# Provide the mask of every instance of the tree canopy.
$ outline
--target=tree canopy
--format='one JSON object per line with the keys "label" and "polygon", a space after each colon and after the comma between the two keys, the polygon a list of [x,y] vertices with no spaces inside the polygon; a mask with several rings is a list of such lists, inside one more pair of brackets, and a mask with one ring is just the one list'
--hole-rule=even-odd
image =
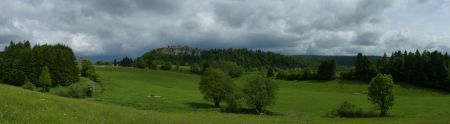
{"label": "tree canopy", "polygon": [[380,116],[387,116],[388,110],[393,106],[394,96],[393,90],[394,86],[394,83],[391,75],[379,74],[377,76],[372,79],[369,85],[368,90],[369,101],[376,105],[377,107],[380,111]]}
{"label": "tree canopy", "polygon": [[222,70],[216,69],[210,68],[212,69],[207,69],[202,75],[199,84],[200,90],[206,100],[210,100],[214,102],[214,106],[218,107],[220,106],[220,102],[224,100],[227,96],[232,94],[236,86],[235,85],[231,79],[231,77],[223,72]]}

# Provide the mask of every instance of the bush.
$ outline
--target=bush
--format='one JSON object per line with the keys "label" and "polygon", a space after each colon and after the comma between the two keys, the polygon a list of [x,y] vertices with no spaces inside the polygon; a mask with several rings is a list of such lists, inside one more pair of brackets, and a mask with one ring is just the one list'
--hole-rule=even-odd
{"label": "bush", "polygon": [[95,70],[95,66],[92,64],[90,60],[83,58],[81,58],[80,60],[81,65],[80,72],[82,77],[86,77],[90,79],[95,82],[99,82],[98,77],[99,77]]}
{"label": "bush", "polygon": [[241,104],[245,102],[243,98],[244,98],[242,93],[240,92],[236,92],[238,93],[233,93],[233,94],[228,96],[225,100],[225,101],[227,104],[227,105],[224,109],[225,112],[238,113],[242,112],[243,104]]}
{"label": "bush", "polygon": [[303,73],[301,79],[302,80],[311,80],[316,78],[316,74],[310,69],[309,68],[305,68],[304,70],[303,68]]}
{"label": "bush", "polygon": [[94,87],[90,85],[94,85],[93,84],[89,84],[86,82],[87,83],[82,82],[78,82],[66,87],[59,86],[50,90],[50,93],[53,94],[66,97],[77,98],[82,98],[89,97],[93,96],[93,89]]}
{"label": "bush", "polygon": [[271,79],[264,77],[257,77],[253,79],[244,87],[243,92],[244,94],[246,99],[245,99],[247,104],[255,109],[256,113],[261,114],[265,113],[264,112],[266,107],[274,104],[275,102],[275,94],[277,90],[277,86]]}
{"label": "bush", "polygon": [[267,72],[266,75],[267,78],[273,78],[274,76],[274,69],[271,67],[270,67]]}
{"label": "bush", "polygon": [[343,79],[352,80],[356,79],[356,73],[354,69],[350,69],[350,70],[343,72],[340,73],[340,77]]}
{"label": "bush", "polygon": [[191,65],[190,70],[191,73],[200,74],[201,74],[201,72],[200,65],[199,65],[196,63],[195,63]]}
{"label": "bush", "polygon": [[23,86],[22,84],[22,88],[34,91],[35,89],[36,91],[36,87],[33,83],[29,82],[26,82]]}
{"label": "bush", "polygon": [[347,117],[351,118],[362,117],[371,117],[375,116],[374,112],[364,112],[362,108],[358,107],[353,104],[346,101],[337,109],[332,111],[327,114],[328,117]]}
{"label": "bush", "polygon": [[172,68],[172,64],[168,62],[164,64],[161,66],[162,71],[163,70],[171,70]]}
{"label": "bush", "polygon": [[150,61],[149,63],[148,61],[148,68],[150,69],[154,69],[154,70],[158,69],[158,63],[157,65],[154,61]]}

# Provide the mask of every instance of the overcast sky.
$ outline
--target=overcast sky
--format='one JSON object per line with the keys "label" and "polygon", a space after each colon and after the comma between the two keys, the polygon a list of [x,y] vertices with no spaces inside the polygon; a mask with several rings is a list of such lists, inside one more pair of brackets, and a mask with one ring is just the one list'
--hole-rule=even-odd
{"label": "overcast sky", "polygon": [[0,6],[0,51],[10,41],[29,40],[34,44],[51,44],[60,43],[68,45],[75,51],[78,56],[96,56],[100,57],[115,56],[137,56],[148,50],[169,45],[186,45],[202,48],[250,48],[268,50],[285,54],[342,55],[353,55],[359,52],[372,55],[381,55],[385,52],[391,52],[395,50],[433,50],[450,51],[450,0],[127,0],[2,0]]}

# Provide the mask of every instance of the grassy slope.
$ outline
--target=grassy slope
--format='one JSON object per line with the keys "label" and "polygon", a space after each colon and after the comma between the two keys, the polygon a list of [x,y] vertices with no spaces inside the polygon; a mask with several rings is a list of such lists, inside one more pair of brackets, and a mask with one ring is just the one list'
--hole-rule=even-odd
{"label": "grassy slope", "polygon": [[33,91],[30,91],[17,87],[0,84],[0,123],[4,124],[11,123],[28,123],[32,124],[47,123],[128,123],[218,123],[216,122],[223,123],[253,122],[262,123],[285,123],[292,122],[292,120],[286,120],[285,117],[268,117],[270,118],[247,115],[223,114],[212,112],[184,112],[174,113],[151,111],[139,110],[132,108],[113,105],[106,105],[95,102],[90,99],[73,99],[56,96]]}
{"label": "grassy slope", "polygon": [[[338,80],[329,82],[308,81],[300,82],[277,81],[280,87],[276,105],[272,107],[271,111],[281,114],[274,116],[259,116],[253,115],[220,113],[218,109],[212,107],[202,99],[197,87],[199,77],[195,75],[171,72],[123,68],[102,67],[97,69],[102,77],[105,88],[103,94],[93,99],[70,99],[26,90],[16,87],[4,85],[0,85],[0,123],[46,123],[50,122],[57,123],[77,123],[81,122],[102,123],[226,123],[244,123],[248,122],[265,123],[370,123],[450,123],[450,95],[428,90],[420,89],[409,86],[396,86],[396,101],[392,113],[393,117],[383,118],[370,118],[352,119],[328,118],[322,117],[329,111],[337,107],[345,100],[349,101],[369,110],[373,106],[368,102],[365,94],[367,85],[356,82]],[[241,86],[249,76],[248,75],[235,80]],[[147,98],[151,94],[161,96],[161,98]]]}
{"label": "grassy slope", "polygon": [[[198,90],[198,84],[199,76],[195,75],[164,71],[106,67],[98,69],[105,81],[106,90],[102,97],[98,98],[105,103],[112,103],[147,110],[154,110],[166,112],[189,112],[196,111],[218,113],[219,110],[210,107],[208,102],[205,102]],[[280,87],[276,105],[269,109],[274,112],[283,115],[289,119],[296,120],[311,120],[318,121],[335,120],[322,117],[329,111],[337,107],[345,101],[349,101],[368,110],[373,109],[373,106],[368,102],[366,93],[367,85],[360,82],[336,80],[328,82],[312,81],[293,82],[291,81],[277,81]],[[393,118],[373,119],[353,119],[350,121],[361,120],[359,121],[388,120],[395,122],[397,120],[416,120],[445,122],[449,121],[450,113],[450,95],[444,94],[438,92],[406,85],[397,85],[395,89],[396,97],[396,103],[392,111]],[[235,80],[238,85],[243,85],[252,74],[250,74]],[[162,96],[161,98],[145,98],[151,94]]]}

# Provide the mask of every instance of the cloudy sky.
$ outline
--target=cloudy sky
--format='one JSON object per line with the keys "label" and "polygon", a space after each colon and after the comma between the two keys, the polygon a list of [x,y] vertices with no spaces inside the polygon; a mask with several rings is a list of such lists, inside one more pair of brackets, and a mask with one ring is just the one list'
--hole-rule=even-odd
{"label": "cloudy sky", "polygon": [[352,55],[361,52],[372,55],[378,55],[396,50],[433,50],[450,51],[450,0],[127,0],[2,0],[0,7],[0,51],[10,41],[29,40],[34,44],[40,44],[47,43],[51,44],[60,43],[70,45],[78,56],[104,57],[119,56],[137,56],[148,50],[169,45],[186,45],[202,48],[250,48],[268,50],[285,54],[343,55]]}

